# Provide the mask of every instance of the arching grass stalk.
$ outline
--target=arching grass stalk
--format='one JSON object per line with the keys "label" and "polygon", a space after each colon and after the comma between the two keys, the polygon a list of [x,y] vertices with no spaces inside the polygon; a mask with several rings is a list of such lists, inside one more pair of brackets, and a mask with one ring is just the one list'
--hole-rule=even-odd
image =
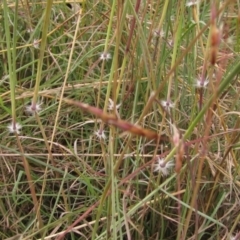
{"label": "arching grass stalk", "polygon": [[[114,55],[115,57],[118,56],[120,40],[121,40],[122,33],[125,19],[126,19],[126,15],[128,7],[129,1],[125,1],[127,2],[124,2],[124,5],[121,17],[119,20],[118,25],[116,40],[116,46]],[[127,60],[126,56],[124,54],[124,58],[121,65],[121,69],[119,77],[119,81],[117,87],[117,89],[115,91],[115,98],[117,99],[113,99],[117,101],[118,97],[120,89],[121,89],[122,81],[124,73],[125,73]]]}
{"label": "arching grass stalk", "polygon": [[[34,209],[38,222],[38,227],[41,228],[42,226],[42,220],[40,215],[38,211],[39,206],[35,190],[34,183],[32,179],[29,164],[25,156],[24,155],[24,150],[21,144],[21,142],[18,135],[16,117],[16,112],[15,89],[17,80],[16,69],[16,48],[17,28],[16,30],[18,15],[18,1],[15,2],[15,10],[14,21],[13,34],[13,38],[11,41],[10,33],[9,18],[10,16],[8,6],[6,0],[4,0],[4,25],[5,29],[7,46],[8,68],[10,83],[11,104],[12,116],[12,126],[16,137],[17,143],[17,145],[22,156],[21,156],[23,163],[24,168],[27,178],[31,195],[33,201]],[[10,43],[11,43],[12,41],[12,49]]]}
{"label": "arching grass stalk", "polygon": [[[44,13],[44,20],[42,30],[41,43],[38,61],[37,73],[36,78],[34,93],[31,104],[30,109],[31,110],[35,113],[35,116],[40,127],[43,138],[46,146],[49,153],[49,156],[47,162],[49,162],[49,157],[52,161],[53,166],[55,166],[51,153],[51,152],[44,130],[44,129],[39,118],[38,113],[39,104],[37,104],[38,98],[39,89],[42,75],[42,70],[44,55],[46,46],[48,30],[50,25],[50,19],[53,0],[49,0],[46,4],[46,9]],[[41,216],[40,215],[41,197],[40,200],[40,206],[36,209],[37,213],[37,216]],[[44,176],[44,183],[42,187],[42,191],[41,196],[45,188],[45,183],[46,179]],[[47,171],[47,167],[45,171],[46,173]]]}
{"label": "arching grass stalk", "polygon": [[167,10],[169,4],[169,0],[165,0],[167,1],[164,1],[163,11],[162,11],[160,20],[158,25],[158,29],[157,29],[160,33],[161,27],[162,29],[163,23],[164,21],[166,16]]}
{"label": "arching grass stalk", "polygon": [[[13,36],[13,45],[11,49],[11,43],[12,41],[10,35],[9,17],[10,17],[8,5],[6,0],[4,0],[3,2],[4,10],[3,8],[4,18],[4,25],[6,37],[7,51],[8,72],[9,73],[10,85],[11,103],[12,117],[13,127],[14,125],[16,129],[16,107],[15,96],[16,76],[16,64],[13,58],[14,55],[16,58],[16,40],[14,40],[16,37],[16,29],[14,26],[13,31],[14,31]],[[14,22],[17,21],[17,10],[15,13],[15,18]],[[18,4],[16,1],[16,9]]]}
{"label": "arching grass stalk", "polygon": [[[176,60],[177,52],[179,48],[179,42],[182,32],[182,25],[184,13],[184,2],[182,2],[179,14],[178,13],[178,18],[176,22],[175,28],[174,41],[174,46],[173,51],[171,65],[171,67],[172,69],[175,64]],[[173,75],[172,73],[169,77],[168,86],[167,98],[167,102],[169,103],[171,102],[170,97],[171,99],[171,92],[173,80]],[[175,88],[175,96],[177,96],[177,85]]]}
{"label": "arching grass stalk", "polygon": [[[117,236],[118,230],[117,228],[118,224],[118,219],[119,217],[117,213],[121,211],[118,203],[118,191],[116,175],[114,169],[116,159],[114,155],[114,151],[115,147],[114,143],[117,141],[113,140],[116,138],[116,129],[112,127],[110,128],[109,137],[110,135],[108,149],[109,147],[109,174],[111,177],[111,197],[108,198],[107,211],[108,218],[107,225],[107,232],[110,238],[117,239],[118,235]],[[118,84],[118,59],[121,37],[122,39],[122,34],[123,24],[126,12],[126,2],[124,5],[119,1],[116,8],[117,16],[118,22],[117,20],[116,32],[114,55],[111,71],[113,73],[112,90],[112,98],[114,105],[113,111],[116,113],[117,111],[117,98],[118,94],[117,90],[121,83],[120,79]],[[106,101],[109,101],[109,99],[105,98],[105,108],[106,106]],[[124,9],[124,13],[120,10]],[[120,234],[121,236],[121,229]]]}
{"label": "arching grass stalk", "polygon": [[[179,12],[177,16],[177,20],[175,26],[174,25],[175,30],[174,37],[173,43],[174,41],[173,55],[172,53],[171,69],[175,65],[176,59],[177,54],[179,49],[179,41],[182,34],[182,26],[184,17],[184,13],[185,9],[184,8],[184,3],[182,0]],[[168,87],[167,98],[167,103],[171,103],[171,92],[173,81],[173,75],[172,73],[169,77]],[[177,239],[179,239],[181,231],[181,205],[178,201],[178,228]],[[182,148],[182,144],[178,144],[180,145],[177,148],[177,152],[176,162],[175,164],[177,169],[177,162],[181,162],[182,154],[180,154]],[[180,188],[181,184],[180,174],[177,174],[177,191],[180,192]],[[170,129],[172,135],[176,134],[179,135],[175,126],[174,124],[172,128],[172,125]],[[175,84],[174,94],[174,98],[177,99],[178,93],[178,86],[179,85]],[[173,124],[172,119],[170,119],[170,123]],[[178,198],[180,201],[180,195],[179,193]],[[175,107],[174,109],[174,114],[175,112]],[[175,119],[175,117],[172,118]]]}
{"label": "arching grass stalk", "polygon": [[32,108],[33,110],[37,107],[36,106],[38,99],[38,95],[41,79],[42,75],[42,71],[43,61],[46,45],[48,30],[50,23],[51,10],[52,8],[53,0],[48,0],[46,4],[45,16],[43,25],[42,30],[41,44],[39,54],[38,64],[37,71],[36,80],[33,98],[32,101]]}
{"label": "arching grass stalk", "polygon": [[[107,30],[107,34],[106,36],[104,49],[103,53],[106,57],[108,53],[107,51],[109,46],[109,41],[112,29],[112,25],[116,6],[116,0],[112,0],[112,6]],[[116,65],[117,63],[117,55],[116,57],[114,53],[112,64],[111,66],[111,70],[107,87],[107,92],[105,98],[104,108],[103,111],[106,112],[107,110],[110,94],[112,83],[114,72],[117,67]],[[96,222],[93,229],[92,238],[94,240],[97,232],[98,226],[98,221],[99,221],[102,210],[105,197],[103,194],[101,197],[100,204],[97,211]],[[102,61],[101,74],[101,76],[99,86],[98,99],[97,101],[99,105],[99,103],[101,91],[102,80],[104,68],[105,61]],[[113,162],[113,155],[109,158],[111,159],[109,164],[105,164],[111,166],[109,167],[113,167],[114,163]],[[104,131],[103,130],[104,123],[102,122],[100,127],[100,131]],[[114,205],[115,199],[112,199],[113,203],[112,211],[114,211]],[[108,171],[108,166],[106,170]],[[111,204],[109,200],[108,203],[110,203]],[[113,152],[113,148],[112,151],[110,152]],[[109,208],[108,211],[110,210]],[[109,221],[108,222],[110,225]]]}
{"label": "arching grass stalk", "polygon": [[[197,25],[196,32],[197,35],[200,31],[200,24],[199,20],[200,22],[199,15],[199,2],[196,4],[192,5],[191,9],[192,7],[193,18]],[[201,35],[199,39],[200,41],[201,49],[204,56],[205,56],[205,51],[202,37]]]}
{"label": "arching grass stalk", "polygon": [[[106,112],[108,105],[108,103],[110,95],[111,88],[114,71],[116,69],[115,66],[117,62],[116,59],[115,55],[114,54],[110,73],[109,80],[107,87],[107,91],[105,99],[104,110],[104,112]],[[112,23],[113,21],[116,4],[116,0],[113,0],[112,5],[110,17],[107,31],[106,40],[105,38],[104,54],[107,54],[108,44],[109,46],[109,40],[112,29]],[[100,80],[100,84],[101,86],[102,79]],[[101,64],[104,64],[104,60],[103,63]],[[100,95],[100,92],[99,93]]]}
{"label": "arching grass stalk", "polygon": [[[99,84],[99,89],[97,101],[97,108],[99,105],[101,92],[102,80],[104,72],[105,61],[103,61],[108,59],[108,57],[106,56],[110,56],[111,59],[111,55],[109,55],[108,55],[109,41],[112,29],[112,24],[114,16],[116,1],[117,0],[115,0],[112,2],[112,6],[107,31],[104,47],[104,50],[102,54],[103,56],[101,70],[101,74]],[[110,94],[111,87],[112,81],[111,82],[113,74],[110,74],[107,90],[107,93],[105,98],[104,111],[106,112],[108,106],[108,102]],[[114,64],[114,61],[115,57],[113,57],[113,62]],[[113,69],[113,64],[111,69]],[[105,58],[107,59],[104,59]]]}
{"label": "arching grass stalk", "polygon": [[[126,70],[126,65],[129,58],[129,52],[135,26],[138,17],[135,11],[139,11],[140,1],[137,1],[135,8],[132,6],[132,2],[128,1],[127,0],[124,4],[124,8],[122,16],[119,23],[120,27],[119,32],[122,33],[123,23],[124,23],[127,11],[130,7],[133,12],[134,16],[134,18],[131,23],[130,30],[127,42],[125,48],[124,53],[124,57],[121,65],[121,69],[119,78],[119,82],[117,88],[118,89],[114,89],[115,98],[118,99],[120,88],[121,90],[122,80]],[[118,53],[118,51],[117,47],[119,43],[121,35],[120,35],[116,37],[116,43],[117,41],[115,52]],[[133,106],[132,116],[134,116],[135,112],[135,108]],[[116,80],[114,77],[114,81],[117,81]],[[114,86],[115,85],[117,84],[114,82]]]}
{"label": "arching grass stalk", "polygon": [[[28,107],[30,112],[34,113],[37,121],[41,130],[42,135],[46,146],[49,153],[49,156],[47,161],[49,162],[49,157],[51,160],[51,162],[54,167],[56,165],[55,164],[51,154],[51,149],[48,142],[42,125],[38,115],[39,105],[41,105],[37,103],[38,99],[39,89],[41,81],[42,71],[43,62],[46,45],[48,33],[48,30],[51,23],[50,19],[51,15],[51,11],[53,2],[53,0],[49,0],[46,4],[46,9],[44,13],[44,20],[42,28],[41,44],[40,49],[38,61],[37,73],[36,78],[34,92],[31,104],[32,105]],[[44,183],[43,185],[42,192],[44,189]]]}
{"label": "arching grass stalk", "polygon": [[[157,30],[155,30],[159,33],[160,33],[163,25],[163,23],[165,19],[169,3],[169,0],[165,0],[167,1],[164,1],[163,11],[162,11],[160,20],[158,24]],[[154,49],[153,60],[155,61],[157,53],[157,49],[159,44],[160,36],[160,34],[157,34],[157,36],[156,43],[154,47],[155,51]]]}
{"label": "arching grass stalk", "polygon": [[[104,46],[104,50],[101,54],[100,60],[102,60],[101,68],[101,72],[99,82],[98,90],[97,103],[97,107],[99,107],[101,94],[102,82],[105,71],[104,72],[105,66],[105,62],[109,59],[111,58],[111,54],[108,52],[109,46],[109,42],[112,29],[112,25],[114,16],[115,10],[116,1],[114,0],[112,4],[112,6],[108,25],[106,37]],[[107,93],[105,97],[104,111],[106,112],[107,110],[110,94],[113,76],[113,71],[115,68],[113,67],[117,65],[117,57],[115,53],[114,54],[113,60],[112,64],[111,71],[107,87]],[[107,173],[109,169],[106,167],[108,166],[106,158],[106,151],[103,138],[100,137],[100,142],[103,155],[103,159],[106,170]],[[103,121],[100,125],[100,130],[99,128],[98,132],[103,133],[104,129],[104,125]],[[97,124],[97,119],[95,122],[95,128]]]}
{"label": "arching grass stalk", "polygon": [[61,108],[62,104],[63,95],[64,95],[65,88],[67,81],[71,66],[71,63],[75,45],[79,28],[80,20],[81,20],[81,16],[79,14],[76,26],[75,33],[73,39],[73,40],[69,57],[68,62],[68,63],[62,86],[62,88],[59,100],[58,108],[57,110],[55,123],[53,129],[51,140],[50,149],[52,149],[53,142],[56,131],[57,126]]}
{"label": "arching grass stalk", "polygon": [[[140,38],[141,39],[140,44],[142,51],[142,56],[143,54],[142,61],[144,62],[147,76],[148,80],[149,79],[146,92],[146,96],[148,97],[149,90],[151,91],[156,90],[156,77],[154,73],[154,70],[150,52],[148,46],[147,40],[143,30],[142,23],[139,18],[139,16],[136,11],[137,8],[132,6],[133,5],[129,3],[133,13],[135,21],[136,21],[137,25],[137,33],[139,34]],[[149,103],[147,103],[144,109],[145,109],[145,112],[141,114],[136,123],[136,124],[141,123],[147,111],[149,111],[148,104]],[[128,60],[127,59],[130,46],[126,46],[124,60]],[[128,39],[128,44],[132,43],[129,40]],[[133,26],[133,23],[131,27],[134,26],[135,28],[135,23]],[[138,39],[135,41],[139,41]],[[131,50],[134,51],[134,49]]]}
{"label": "arching grass stalk", "polygon": [[[79,28],[81,17],[81,13],[79,12],[74,35],[70,53],[69,57],[66,71],[64,79],[62,86],[61,94],[60,95],[59,102],[54,125],[50,143],[50,147],[48,149],[49,153],[49,158],[53,157],[51,153],[55,135],[58,123],[58,121],[62,105],[62,102],[66,84],[67,84],[67,81],[69,74],[72,62],[72,58],[76,41],[78,32],[79,32]],[[64,191],[63,190],[61,191],[64,202],[65,208],[69,211],[70,211],[68,202]],[[57,179],[59,176],[57,173],[56,175]],[[49,143],[45,142],[46,146]],[[42,135],[45,136],[45,135],[46,134]],[[48,160],[49,162],[49,159]],[[70,222],[70,219],[69,220]]]}

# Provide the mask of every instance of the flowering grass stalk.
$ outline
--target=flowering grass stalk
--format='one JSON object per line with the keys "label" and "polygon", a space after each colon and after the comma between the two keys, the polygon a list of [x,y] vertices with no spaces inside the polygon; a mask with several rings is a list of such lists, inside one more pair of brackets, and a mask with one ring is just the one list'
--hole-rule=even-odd
{"label": "flowering grass stalk", "polygon": [[[7,50],[8,71],[8,75],[10,80],[10,88],[11,100],[12,120],[12,124],[15,125],[16,125],[16,107],[15,96],[16,76],[16,62],[15,64],[14,56],[16,56],[16,29],[14,29],[13,39],[11,39],[10,32],[10,26],[8,21],[8,17],[9,9],[6,0],[3,1],[4,7],[4,24],[6,36]],[[17,20],[17,15],[15,15],[15,23]],[[10,43],[13,42],[13,44],[11,47]],[[17,126],[14,126],[14,130],[16,127]],[[13,50],[10,49],[12,48]]]}
{"label": "flowering grass stalk", "polygon": [[34,93],[32,101],[32,106],[35,110],[38,99],[39,88],[42,77],[42,69],[44,56],[47,40],[47,36],[50,23],[50,16],[52,8],[53,0],[49,0],[47,3],[47,7],[45,8],[44,21],[42,29],[42,34],[41,43],[39,51],[38,65],[37,69],[37,73],[36,77]]}
{"label": "flowering grass stalk", "polygon": [[[43,225],[41,216],[39,213],[39,206],[34,184],[32,179],[31,172],[28,161],[24,155],[24,150],[18,135],[22,126],[15,120],[17,119],[16,112],[16,106],[15,95],[17,79],[16,70],[16,45],[17,31],[15,27],[13,32],[13,37],[11,40],[9,21],[8,23],[9,10],[8,5],[6,0],[3,1],[4,11],[4,21],[7,44],[8,67],[10,83],[11,104],[12,116],[12,123],[8,127],[9,133],[14,133],[17,143],[18,148],[21,154],[22,161],[27,179],[27,180],[31,194],[32,199],[34,206],[34,210],[40,229]],[[16,27],[17,24],[17,14],[14,14],[14,23]],[[16,4],[15,11],[17,12],[18,4]],[[13,42],[12,47],[9,43]]]}

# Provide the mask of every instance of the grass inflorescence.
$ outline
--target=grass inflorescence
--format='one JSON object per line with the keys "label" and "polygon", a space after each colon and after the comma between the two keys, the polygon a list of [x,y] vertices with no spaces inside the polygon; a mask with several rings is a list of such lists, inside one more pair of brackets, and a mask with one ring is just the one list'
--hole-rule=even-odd
{"label": "grass inflorescence", "polygon": [[0,220],[0,239],[99,239],[240,239],[239,197],[240,179],[239,143],[240,131],[239,108],[239,75],[240,71],[239,38],[240,9],[237,1],[196,1],[148,1],[144,0],[108,1],[79,0],[71,1],[19,1],[3,0],[0,4],[0,163]]}

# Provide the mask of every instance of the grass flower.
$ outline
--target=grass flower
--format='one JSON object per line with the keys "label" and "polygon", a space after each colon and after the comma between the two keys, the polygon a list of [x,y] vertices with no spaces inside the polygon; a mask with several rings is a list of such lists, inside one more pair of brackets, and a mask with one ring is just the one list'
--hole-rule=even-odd
{"label": "grass flower", "polygon": [[194,86],[197,88],[206,88],[209,82],[208,79],[202,79],[204,80],[198,79],[196,79],[195,82]]}
{"label": "grass flower", "polygon": [[164,176],[165,176],[169,175],[170,171],[174,165],[174,164],[173,160],[167,162],[166,163],[164,158],[163,158],[158,157],[157,159],[157,163],[155,164],[154,165],[154,172],[158,172],[162,174]]}
{"label": "grass flower", "polygon": [[97,138],[101,140],[105,140],[106,138],[106,134],[105,136],[104,130],[97,130],[99,131],[95,131],[95,134]]}
{"label": "grass flower", "polygon": [[41,111],[41,108],[42,110],[41,105],[43,103],[38,103],[34,105],[35,104],[33,104],[26,106],[26,111],[31,114],[35,114],[33,113],[37,112]]}
{"label": "grass flower", "polygon": [[105,61],[109,60],[110,58],[111,60],[111,54],[109,53],[104,53],[104,52],[100,54],[100,60]]}
{"label": "grass flower", "polygon": [[33,31],[33,29],[32,28],[28,28],[27,31],[28,33],[32,33]]}
{"label": "grass flower", "polygon": [[15,133],[19,134],[22,127],[21,124],[12,122],[12,123],[7,126],[8,129],[10,133]]}
{"label": "grass flower", "polygon": [[[112,111],[113,109],[114,111],[114,107],[115,105],[112,99],[109,98],[108,100],[109,100],[108,110]],[[120,104],[118,104],[117,106],[116,104],[116,109],[120,109],[118,108],[122,105]]]}
{"label": "grass flower", "polygon": [[174,40],[173,39],[169,39],[167,42],[168,46],[172,48],[174,45]]}
{"label": "grass flower", "polygon": [[175,104],[169,101],[161,100],[160,103],[163,108],[167,111],[169,112],[170,110],[170,108],[174,108],[175,106]]}
{"label": "grass flower", "polygon": [[158,31],[160,30],[157,29],[153,31],[153,35],[156,37],[164,37],[165,36],[165,32],[162,30]]}
{"label": "grass flower", "polygon": [[197,5],[199,1],[197,0],[189,0],[186,4],[187,7],[194,6],[192,5]]}
{"label": "grass flower", "polygon": [[35,39],[34,39],[33,43],[33,47],[36,49],[40,48],[39,47],[39,40]]}

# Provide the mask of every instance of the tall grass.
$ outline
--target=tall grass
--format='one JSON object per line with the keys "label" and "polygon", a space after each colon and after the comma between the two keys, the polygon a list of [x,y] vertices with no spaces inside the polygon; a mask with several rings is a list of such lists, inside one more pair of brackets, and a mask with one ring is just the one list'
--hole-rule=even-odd
{"label": "tall grass", "polygon": [[179,1],[175,0],[157,1],[91,1],[16,1],[4,0],[0,4],[0,146],[1,166],[0,181],[0,213],[1,217],[0,239],[135,239],[240,239],[239,210],[240,183],[239,142],[239,74],[240,70],[239,47],[239,4],[235,1]]}

